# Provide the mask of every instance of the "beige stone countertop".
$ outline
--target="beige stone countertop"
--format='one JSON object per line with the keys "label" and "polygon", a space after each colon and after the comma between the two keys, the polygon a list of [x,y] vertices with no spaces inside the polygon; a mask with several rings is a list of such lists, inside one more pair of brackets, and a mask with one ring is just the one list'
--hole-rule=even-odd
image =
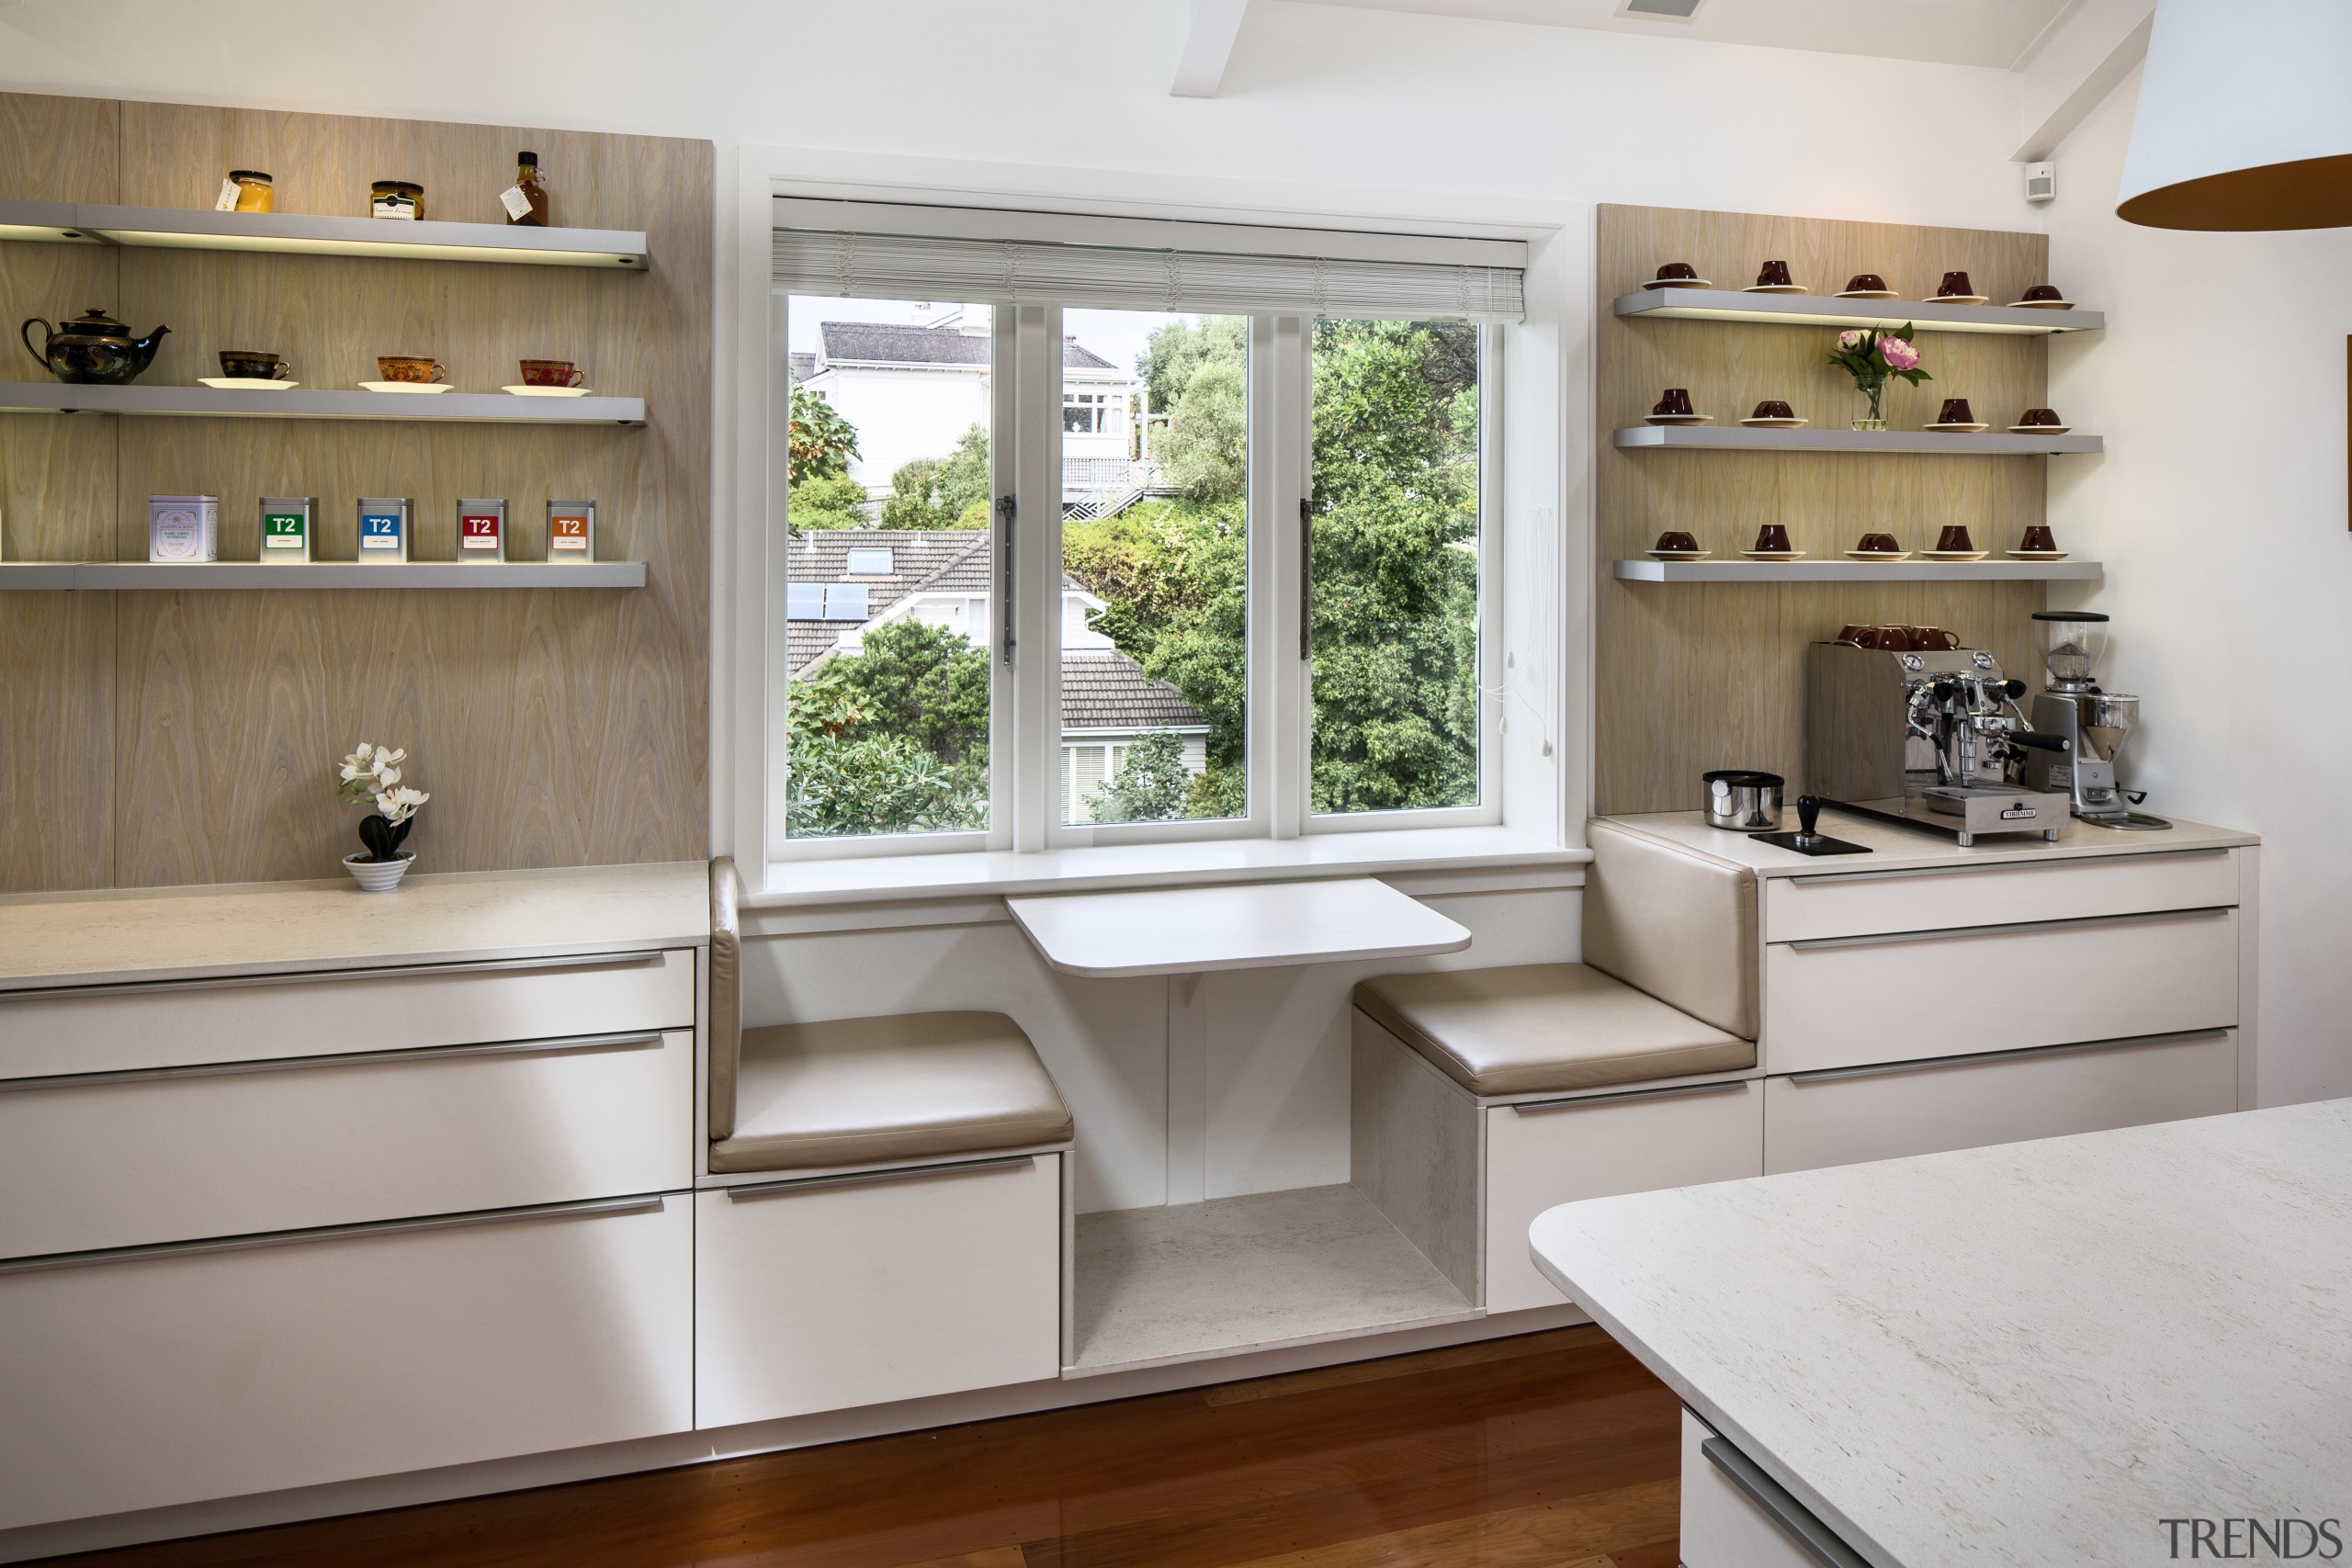
{"label": "beige stone countertop", "polygon": [[[1818,826],[1823,834],[1868,847],[1868,855],[1808,856],[1753,840],[1748,834],[1713,828],[1696,811],[1607,817],[1601,819],[1659,839],[1724,863],[1750,868],[1761,878],[2031,863],[2257,846],[2257,834],[2169,818],[2176,824],[2170,830],[2128,831],[2097,827],[2071,818],[2055,842],[2033,834],[1983,836],[1965,849],[1950,836],[1859,817],[1832,807],[1823,810]],[[1794,832],[1799,823],[1792,801],[1783,807],[1781,830]]]}
{"label": "beige stone countertop", "polygon": [[703,862],[409,875],[392,894],[365,894],[347,879],[0,896],[0,990],[153,982],[205,977],[467,962],[702,945],[708,941],[708,870]]}

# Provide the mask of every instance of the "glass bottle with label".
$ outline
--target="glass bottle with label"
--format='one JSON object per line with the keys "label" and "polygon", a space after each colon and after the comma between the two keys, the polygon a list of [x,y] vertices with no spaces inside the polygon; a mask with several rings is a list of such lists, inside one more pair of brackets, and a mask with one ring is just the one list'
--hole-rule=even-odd
{"label": "glass bottle with label", "polygon": [[549,197],[536,152],[526,151],[519,152],[515,186],[501,197],[506,209],[508,226],[547,227],[549,220]]}

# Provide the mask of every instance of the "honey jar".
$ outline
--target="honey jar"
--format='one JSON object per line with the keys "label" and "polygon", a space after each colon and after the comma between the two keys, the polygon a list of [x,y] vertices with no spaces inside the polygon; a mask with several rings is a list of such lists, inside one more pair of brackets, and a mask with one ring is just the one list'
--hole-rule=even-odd
{"label": "honey jar", "polygon": [[266,172],[248,170],[232,170],[224,185],[216,209],[264,213],[274,212],[275,197],[272,175]]}
{"label": "honey jar", "polygon": [[424,188],[419,183],[399,180],[379,180],[371,184],[370,214],[373,218],[421,221],[424,219]]}

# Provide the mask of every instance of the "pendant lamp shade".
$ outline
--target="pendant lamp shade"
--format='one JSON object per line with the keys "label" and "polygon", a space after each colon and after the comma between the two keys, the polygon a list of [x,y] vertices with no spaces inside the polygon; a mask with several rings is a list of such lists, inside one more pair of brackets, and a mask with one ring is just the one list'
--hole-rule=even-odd
{"label": "pendant lamp shade", "polygon": [[2352,0],[2158,0],[2119,197],[2118,216],[2145,226],[2198,231],[2277,231],[2352,226]]}

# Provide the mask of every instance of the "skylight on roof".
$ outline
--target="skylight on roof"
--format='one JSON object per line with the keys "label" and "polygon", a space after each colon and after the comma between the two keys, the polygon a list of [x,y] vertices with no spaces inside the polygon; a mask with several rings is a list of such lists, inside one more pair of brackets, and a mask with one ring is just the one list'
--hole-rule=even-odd
{"label": "skylight on roof", "polygon": [[892,552],[888,547],[850,547],[846,553],[845,573],[854,576],[888,576],[893,573]]}

